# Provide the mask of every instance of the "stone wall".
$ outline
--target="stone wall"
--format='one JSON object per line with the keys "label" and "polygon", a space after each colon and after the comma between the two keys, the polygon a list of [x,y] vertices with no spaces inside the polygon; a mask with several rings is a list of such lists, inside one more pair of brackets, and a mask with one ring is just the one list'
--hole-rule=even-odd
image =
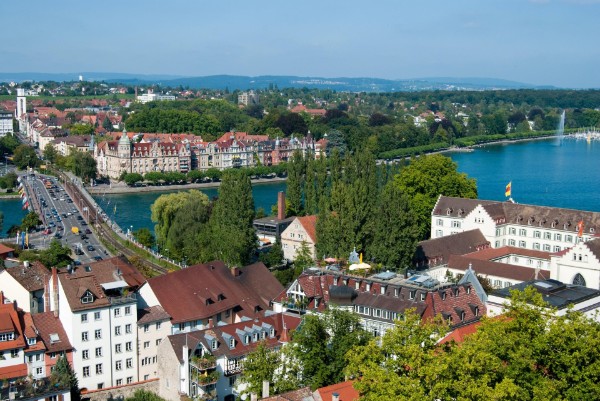
{"label": "stone wall", "polygon": [[159,388],[159,378],[147,380],[120,386],[109,387],[101,390],[91,390],[82,392],[81,396],[82,400],[97,401],[121,401],[129,397],[132,397],[136,390],[146,390],[158,394]]}

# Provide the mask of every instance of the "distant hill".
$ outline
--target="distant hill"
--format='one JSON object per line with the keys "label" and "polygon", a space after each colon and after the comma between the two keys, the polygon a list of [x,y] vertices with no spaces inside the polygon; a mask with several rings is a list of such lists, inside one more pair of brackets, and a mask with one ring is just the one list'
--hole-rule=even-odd
{"label": "distant hill", "polygon": [[548,89],[554,87],[548,86],[537,86],[525,83],[493,78],[475,78],[435,77],[393,80],[374,78],[349,78],[345,77],[331,78],[320,77],[274,76],[268,75],[255,77],[230,75],[218,75],[198,77],[189,77],[170,75],[151,75],[120,73],[87,72],[77,73],[0,73],[0,82],[20,82],[28,80],[41,81],[77,81],[81,74],[85,80],[96,81],[102,81],[132,85],[140,85],[159,84],[163,86],[215,89],[243,90],[252,89],[264,89],[274,85],[280,88],[303,88],[301,87],[357,92],[384,92],[407,91],[436,90],[480,90],[503,89]]}

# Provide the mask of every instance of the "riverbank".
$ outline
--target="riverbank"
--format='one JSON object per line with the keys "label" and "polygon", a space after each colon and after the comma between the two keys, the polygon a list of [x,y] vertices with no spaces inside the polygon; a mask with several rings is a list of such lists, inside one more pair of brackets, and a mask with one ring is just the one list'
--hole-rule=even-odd
{"label": "riverbank", "polygon": [[[86,186],[87,191],[91,194],[97,195],[110,194],[145,193],[143,192],[163,192],[183,190],[194,189],[216,188],[220,186],[220,181],[216,182],[200,183],[189,183],[181,185],[161,185],[133,186],[129,186],[123,182],[119,182],[111,185],[102,184],[92,187]],[[259,184],[264,184],[285,182],[287,178],[274,177],[276,178],[264,178],[251,180],[252,185]]]}
{"label": "riverbank", "polygon": [[510,144],[522,142],[527,142],[539,140],[555,139],[558,138],[558,135],[551,135],[545,136],[526,138],[516,139],[506,139],[478,144],[462,148],[453,148],[445,149],[436,153],[450,153],[471,152],[478,148],[479,148],[491,145],[506,144]]}

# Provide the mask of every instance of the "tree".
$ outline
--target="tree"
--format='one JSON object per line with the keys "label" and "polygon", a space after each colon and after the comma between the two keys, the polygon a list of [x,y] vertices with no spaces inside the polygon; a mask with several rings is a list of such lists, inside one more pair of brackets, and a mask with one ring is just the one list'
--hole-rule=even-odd
{"label": "tree", "polygon": [[410,199],[410,207],[415,214],[418,222],[420,239],[425,239],[429,237],[431,212],[437,200],[440,195],[468,198],[477,198],[477,188],[475,180],[468,178],[466,174],[457,172],[457,164],[447,157],[438,154],[411,159],[410,165],[401,170],[399,174],[394,178],[393,184],[402,193]]}
{"label": "tree", "polygon": [[294,262],[294,272],[296,277],[300,275],[303,271],[310,267],[314,265],[314,260],[310,249],[307,242],[303,240],[299,248],[296,252],[296,256]]}
{"label": "tree", "polygon": [[64,386],[70,388],[71,398],[72,401],[78,401],[81,399],[80,395],[80,391],[78,385],[78,380],[74,371],[72,367],[68,361],[65,354],[58,359],[50,376],[50,381],[52,385]]}
{"label": "tree", "polygon": [[452,342],[439,347],[435,343],[448,328],[441,320],[420,322],[416,314],[406,314],[393,329],[386,332],[380,345],[374,342],[350,351],[347,374],[360,378],[355,385],[364,400],[394,399],[402,400],[442,399],[497,400],[569,400],[598,399],[600,395],[600,323],[582,313],[570,310],[558,317],[557,311],[545,302],[540,292],[528,286],[524,291],[514,291],[501,317],[484,318],[474,334],[467,336],[460,345]]}
{"label": "tree", "polygon": [[282,246],[279,237],[276,241],[267,252],[261,252],[259,256],[259,260],[264,263],[268,268],[278,266],[282,264],[284,257]]}
{"label": "tree", "polygon": [[92,135],[94,132],[94,127],[91,125],[83,123],[74,123],[70,128],[70,134],[75,135]]}
{"label": "tree", "polygon": [[132,186],[139,182],[143,181],[143,177],[141,174],[137,173],[128,173],[123,176],[123,180],[127,185]]}
{"label": "tree", "polygon": [[37,166],[39,160],[33,148],[27,145],[23,144],[18,146],[15,150],[13,156],[13,162],[17,168],[22,169],[29,167],[33,167]]}
{"label": "tree", "polygon": [[59,267],[63,267],[68,265],[72,260],[70,256],[71,252],[70,248],[61,244],[58,240],[52,239],[48,248],[40,253],[40,257],[39,259],[45,266],[50,267],[54,266]]}
{"label": "tree", "polygon": [[113,125],[107,115],[102,122],[102,127],[108,132],[114,131],[113,130]]}
{"label": "tree", "polygon": [[24,231],[28,231],[38,226],[41,222],[39,215],[35,212],[29,212],[22,220],[21,225],[21,229]]}
{"label": "tree", "polygon": [[92,155],[88,152],[76,151],[72,151],[69,156],[73,161],[73,173],[84,181],[88,181],[93,178],[96,178],[97,174],[97,165],[96,161]]}
{"label": "tree", "polygon": [[155,393],[147,390],[139,389],[134,392],[133,396],[126,398],[125,401],[166,401],[166,400]]}
{"label": "tree", "polygon": [[148,228],[144,227],[139,229],[133,233],[136,240],[143,245],[149,248],[155,247],[154,246],[156,241],[155,240],[154,236]]}
{"label": "tree", "polygon": [[270,349],[267,347],[265,342],[261,342],[255,349],[246,356],[244,363],[244,370],[242,378],[248,385],[244,393],[262,394],[262,382],[265,380],[271,384],[271,395],[278,394],[298,388],[297,372],[299,371],[298,367],[290,363],[289,351],[286,347],[278,351]]}
{"label": "tree", "polygon": [[395,185],[387,184],[377,199],[377,206],[374,213],[374,220],[373,239],[368,252],[375,261],[392,270],[399,270],[410,266],[419,237],[419,230],[414,212],[410,208],[409,200]]}
{"label": "tree", "polygon": [[310,314],[305,316],[301,325],[294,334],[292,343],[290,348],[293,356],[301,367],[302,383],[309,386],[313,389],[340,382],[344,379],[344,368],[347,362],[346,355],[348,351],[354,348],[366,345],[370,336],[361,326],[357,315],[350,312],[338,309],[328,309],[323,315]]}
{"label": "tree", "polygon": [[305,167],[305,162],[301,150],[295,150],[291,159],[287,166],[287,173],[288,177],[286,191],[286,200],[288,200],[290,205],[290,213],[293,215],[300,215],[303,211],[302,197],[304,181]]}
{"label": "tree", "polygon": [[316,183],[317,179],[316,162],[312,155],[309,155],[306,162],[305,184],[304,187],[304,207],[306,215],[313,215],[317,213],[318,207],[318,199]]}
{"label": "tree", "polygon": [[43,156],[45,160],[51,163],[55,163],[59,155],[58,151],[55,148],[51,143],[48,143],[44,148],[43,152]]}

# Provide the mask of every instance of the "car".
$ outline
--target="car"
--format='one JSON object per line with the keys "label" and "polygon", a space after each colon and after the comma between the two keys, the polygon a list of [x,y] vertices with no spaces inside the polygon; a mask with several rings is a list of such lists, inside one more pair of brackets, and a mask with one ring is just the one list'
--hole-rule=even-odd
{"label": "car", "polygon": [[50,227],[54,227],[57,225],[53,222],[49,222],[48,225]]}
{"label": "car", "polygon": [[84,234],[81,234],[80,236],[81,240],[85,240],[89,238]]}
{"label": "car", "polygon": [[74,202],[70,199],[67,199],[68,204],[69,203],[73,203]]}
{"label": "car", "polygon": [[78,255],[82,255],[84,254],[82,250],[78,247],[75,250],[75,254]]}
{"label": "car", "polygon": [[82,221],[81,224],[83,226],[87,226],[87,223],[84,221]]}
{"label": "car", "polygon": [[58,226],[57,228],[56,226],[56,230],[61,230],[62,232],[63,228],[62,226]]}
{"label": "car", "polygon": [[73,214],[71,212],[67,212],[67,216],[71,216]]}
{"label": "car", "polygon": [[103,260],[101,256],[97,255],[93,257],[95,259],[93,260],[99,261]]}
{"label": "car", "polygon": [[57,216],[56,219],[57,222],[61,222],[62,221],[60,217]]}
{"label": "car", "polygon": [[60,239],[62,238],[62,235],[58,232],[56,232],[54,236],[55,238]]}
{"label": "car", "polygon": [[86,234],[92,234],[92,231],[88,228],[86,228],[85,231]]}
{"label": "car", "polygon": [[62,198],[59,198],[60,201],[64,201],[65,199],[61,197]]}
{"label": "car", "polygon": [[91,252],[95,250],[95,249],[92,245],[88,245],[87,248],[87,250]]}
{"label": "car", "polygon": [[77,260],[73,261],[73,264],[76,266],[80,266],[82,264],[81,261]]}
{"label": "car", "polygon": [[79,214],[76,218],[78,219],[76,220],[83,220],[83,217],[80,215]]}
{"label": "car", "polygon": [[46,229],[42,232],[44,235],[47,235],[51,233],[52,232],[50,228],[48,228]]}

